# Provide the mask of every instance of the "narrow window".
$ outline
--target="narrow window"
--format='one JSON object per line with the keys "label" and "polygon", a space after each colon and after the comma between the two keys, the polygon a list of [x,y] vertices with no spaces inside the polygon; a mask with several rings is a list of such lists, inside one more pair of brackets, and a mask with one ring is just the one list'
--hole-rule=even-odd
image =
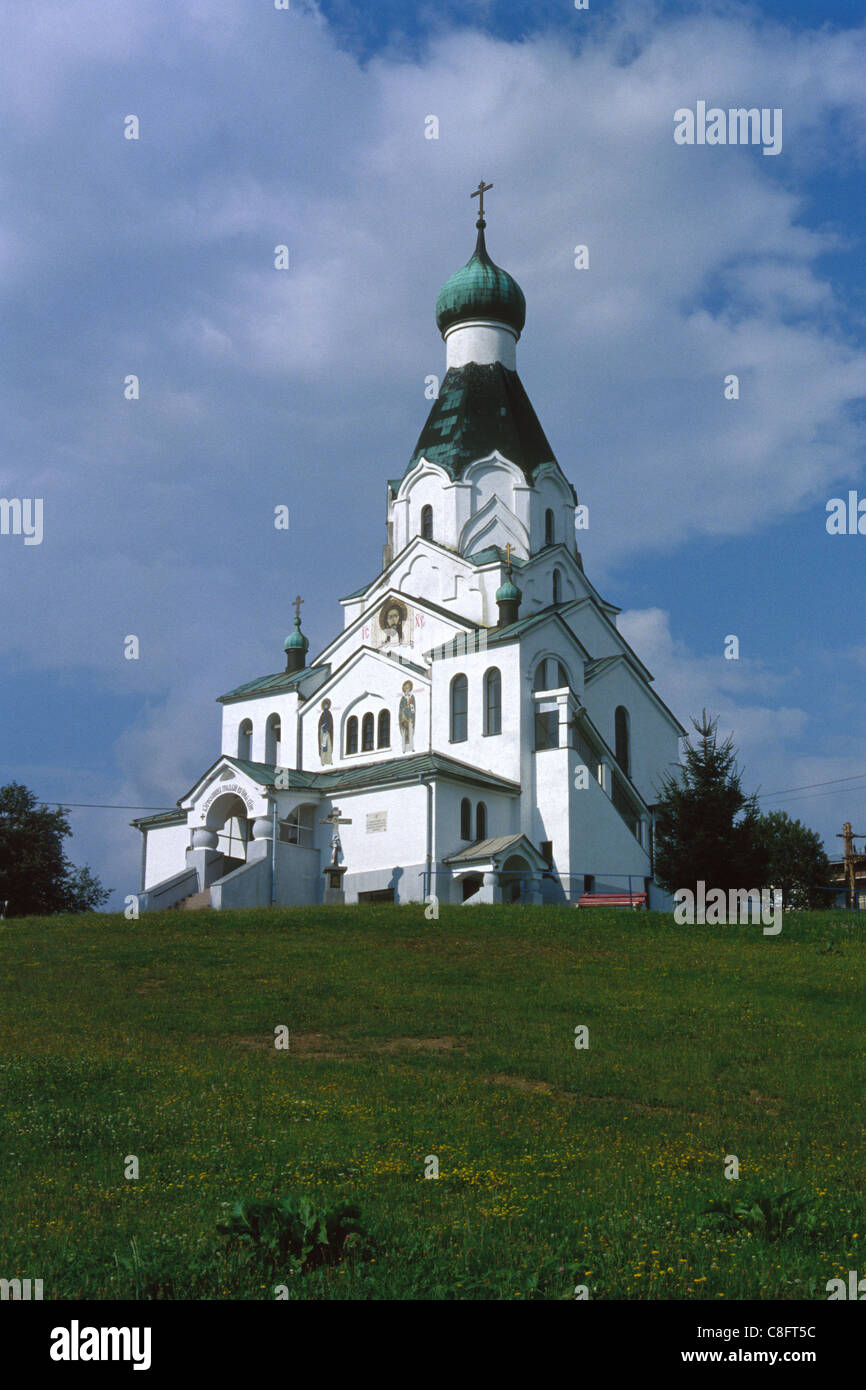
{"label": "narrow window", "polygon": [[501,674],[498,668],[490,668],[484,675],[484,735],[497,735],[501,733]]}
{"label": "narrow window", "polygon": [[347,720],[346,731],[346,755],[358,753],[358,722],[357,717],[352,716]]}
{"label": "narrow window", "polygon": [[619,705],[615,712],[615,754],[617,761],[625,774],[630,777],[630,753],[629,716],[625,707]]}
{"label": "narrow window", "polygon": [[431,505],[424,505],[421,511],[421,535],[423,539],[433,540],[433,510]]}
{"label": "narrow window", "polygon": [[454,678],[451,685],[450,718],[450,739],[452,743],[466,741],[468,736],[468,682],[466,676],[461,674]]}
{"label": "narrow window", "polygon": [[554,513],[552,509],[545,510],[545,545],[548,546],[554,544],[555,537],[554,518]]}
{"label": "narrow window", "polygon": [[461,802],[460,813],[460,835],[462,840],[467,841],[471,841],[471,804],[468,798],[463,798]]}
{"label": "narrow window", "polygon": [[372,713],[368,713],[363,716],[362,723],[362,751],[370,751],[374,749],[374,717]]}
{"label": "narrow window", "polygon": [[484,840],[487,836],[487,809],[485,803],[479,801],[476,808],[476,840]]}
{"label": "narrow window", "polygon": [[568,674],[561,662],[557,662],[557,688],[564,688],[569,687],[570,683]]}
{"label": "narrow window", "polygon": [[377,743],[379,748],[386,748],[390,747],[390,713],[387,709],[379,712],[378,721],[378,732]]}
{"label": "narrow window", "polygon": [[540,851],[547,864],[549,869],[553,868],[553,841],[542,841],[540,845]]}
{"label": "narrow window", "polygon": [[245,719],[240,723],[238,734],[238,757],[247,760],[251,759],[251,749],[253,728],[251,720]]}
{"label": "narrow window", "polygon": [[552,582],[552,601],[555,605],[561,602],[561,575],[559,569],[554,568]]}
{"label": "narrow window", "polygon": [[533,692],[539,692],[551,688],[547,678],[548,661],[542,660],[537,667],[533,683]]}
{"label": "narrow window", "polygon": [[268,719],[266,729],[265,763],[274,766],[280,762],[281,727],[280,717],[272,714]]}

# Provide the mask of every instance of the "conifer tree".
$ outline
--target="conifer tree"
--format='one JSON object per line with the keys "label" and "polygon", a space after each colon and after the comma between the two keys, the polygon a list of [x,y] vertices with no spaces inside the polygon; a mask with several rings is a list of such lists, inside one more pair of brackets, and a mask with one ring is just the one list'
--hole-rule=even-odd
{"label": "conifer tree", "polygon": [[668,893],[687,888],[693,892],[701,879],[707,888],[761,888],[767,885],[768,854],[759,832],[760,819],[755,796],[744,793],[731,736],[720,743],[717,734],[718,719],[711,719],[704,709],[700,720],[691,719],[696,735],[686,739],[683,767],[663,777],[656,809],[654,868],[657,881]]}

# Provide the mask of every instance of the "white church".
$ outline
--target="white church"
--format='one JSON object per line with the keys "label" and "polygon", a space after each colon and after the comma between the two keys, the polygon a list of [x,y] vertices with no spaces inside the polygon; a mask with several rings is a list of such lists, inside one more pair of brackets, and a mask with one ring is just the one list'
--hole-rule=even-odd
{"label": "white church", "polygon": [[182,906],[219,908],[367,901],[589,903],[608,893],[662,908],[670,900],[652,881],[653,806],[662,774],[678,761],[683,728],[653,688],[651,675],[616,628],[618,609],[601,597],[585,574],[576,538],[588,519],[548,442],[516,370],[516,347],[525,322],[525,297],[513,277],[492,262],[486,249],[482,183],[475,252],[439,293],[435,318],[446,348],[446,375],[403,475],[386,483],[386,536],[381,573],[343,600],[343,628],[311,663],[298,602],[284,670],[248,681],[222,696],[221,754],[171,811],[135,820],[142,837],[142,911]]}

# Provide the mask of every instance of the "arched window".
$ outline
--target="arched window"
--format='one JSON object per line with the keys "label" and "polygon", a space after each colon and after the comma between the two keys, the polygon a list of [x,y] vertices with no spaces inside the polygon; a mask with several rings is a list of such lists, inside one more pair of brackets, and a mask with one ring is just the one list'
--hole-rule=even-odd
{"label": "arched window", "polygon": [[240,723],[238,734],[238,757],[247,760],[251,759],[251,751],[253,727],[251,720],[245,719]]}
{"label": "arched window", "polygon": [[379,748],[385,748],[390,747],[390,712],[384,709],[379,713],[378,720],[378,732],[377,743]]}
{"label": "arched window", "polygon": [[553,510],[548,508],[545,512],[545,545],[548,546],[554,544],[555,538],[555,531],[554,514]]}
{"label": "arched window", "polygon": [[433,540],[433,509],[431,505],[424,505],[421,511],[421,535],[423,539]]}
{"label": "arched window", "polygon": [[462,840],[466,841],[470,841],[472,837],[471,832],[471,804],[469,798],[463,798],[461,802],[460,811],[460,835]]}
{"label": "arched window", "polygon": [[362,728],[361,747],[362,751],[370,751],[374,749],[374,716],[371,712],[364,715],[362,721]]}
{"label": "arched window", "polygon": [[466,741],[468,737],[468,682],[466,676],[461,674],[454,677],[451,684],[450,701],[450,739],[452,743]]}
{"label": "arched window", "polygon": [[487,809],[484,802],[478,801],[476,808],[476,840],[484,840],[487,836]]}
{"label": "arched window", "polygon": [[630,724],[628,712],[624,706],[618,706],[615,712],[615,755],[618,763],[628,777],[630,774]]}
{"label": "arched window", "polygon": [[315,806],[310,803],[297,806],[279,826],[279,838],[281,842],[311,848],[313,847],[315,832]]}
{"label": "arched window", "polygon": [[484,735],[497,735],[501,733],[501,675],[498,668],[490,668],[484,675]]}
{"label": "arched window", "polygon": [[546,658],[541,661],[536,669],[533,685],[534,692],[570,687],[570,681],[568,673],[562,662],[551,658]]}
{"label": "arched window", "polygon": [[555,605],[561,602],[561,573],[556,567],[553,572],[552,581],[552,601]]}
{"label": "arched window", "polygon": [[265,746],[265,763],[274,766],[279,764],[281,752],[281,723],[279,715],[272,715],[267,719]]}
{"label": "arched window", "polygon": [[348,720],[346,726],[346,736],[345,751],[347,755],[358,753],[358,721],[356,716],[351,716]]}

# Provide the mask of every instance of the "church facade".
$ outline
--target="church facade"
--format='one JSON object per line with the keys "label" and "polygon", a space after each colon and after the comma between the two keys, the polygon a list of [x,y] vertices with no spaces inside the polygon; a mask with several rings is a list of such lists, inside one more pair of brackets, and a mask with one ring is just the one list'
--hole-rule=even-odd
{"label": "church facade", "polygon": [[435,314],[446,348],[446,374],[404,474],[387,482],[384,566],[368,584],[342,599],[343,628],[311,663],[298,602],[284,670],[248,682],[222,695],[221,754],[169,812],[133,821],[143,838],[140,907],[296,905],[326,901],[555,902],[608,892],[648,894],[652,906],[668,903],[652,881],[652,806],[662,774],[679,761],[680,724],[653,689],[652,676],[617,630],[618,609],[600,596],[585,573],[577,541],[586,513],[556,459],[516,371],[516,346],[524,326],[526,302],[518,284],[487,255],[482,195],[474,255],[443,285]]}

